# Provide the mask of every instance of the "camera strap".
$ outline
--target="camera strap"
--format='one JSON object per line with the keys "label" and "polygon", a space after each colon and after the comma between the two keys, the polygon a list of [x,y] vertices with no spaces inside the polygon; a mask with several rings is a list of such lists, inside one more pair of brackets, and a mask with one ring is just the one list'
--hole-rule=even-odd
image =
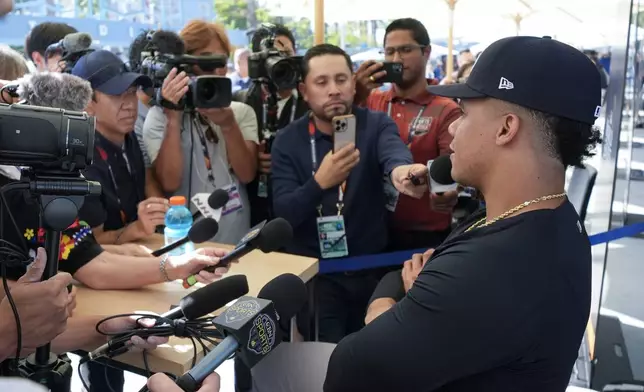
{"label": "camera strap", "polygon": [[205,134],[199,121],[195,118],[193,118],[194,124],[195,129],[197,134],[202,148],[202,152],[204,156],[204,161],[207,172],[208,180],[213,185],[211,186],[216,186],[215,181],[214,171],[212,167],[212,164]]}

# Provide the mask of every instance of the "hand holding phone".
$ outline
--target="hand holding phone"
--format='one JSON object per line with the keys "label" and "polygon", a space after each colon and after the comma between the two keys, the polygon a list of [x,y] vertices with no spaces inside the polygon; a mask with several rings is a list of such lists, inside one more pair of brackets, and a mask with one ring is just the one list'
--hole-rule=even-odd
{"label": "hand holding phone", "polygon": [[347,115],[337,116],[332,119],[333,131],[333,152],[337,152],[347,145],[356,143],[356,118],[352,113]]}

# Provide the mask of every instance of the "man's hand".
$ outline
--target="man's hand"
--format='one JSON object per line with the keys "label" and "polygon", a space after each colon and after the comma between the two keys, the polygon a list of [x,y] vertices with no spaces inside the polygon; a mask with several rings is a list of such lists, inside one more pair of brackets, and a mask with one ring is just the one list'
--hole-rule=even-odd
{"label": "man's hand", "polygon": [[162,98],[176,105],[185,96],[189,89],[190,77],[184,72],[178,73],[177,69],[173,68],[168,74],[166,78],[164,79],[161,92]]}
{"label": "man's hand", "polygon": [[347,179],[352,169],[360,162],[359,151],[355,149],[355,145],[351,143],[334,153],[330,152],[324,157],[319,167],[314,176],[315,180],[321,188],[325,190],[337,186]]}
{"label": "man's hand", "polygon": [[[111,319],[106,321],[100,325],[100,331],[108,335],[112,335],[126,332],[141,327],[150,328],[155,325],[155,319],[149,318],[149,319],[138,316],[134,316],[130,317],[120,317]],[[133,336],[129,341],[134,345],[134,349],[141,351],[145,350],[150,351],[156,349],[158,345],[167,344],[169,337],[149,336],[146,340],[138,336]]]}
{"label": "man's hand", "polygon": [[386,75],[386,71],[382,70],[383,65],[381,62],[377,62],[373,60],[369,60],[362,63],[356,72],[355,79],[356,77],[356,102],[360,102],[365,99],[373,89],[382,87],[382,83],[376,81]]}
{"label": "man's hand", "polygon": [[440,195],[434,193],[430,193],[430,203],[432,210],[437,212],[448,213],[452,213],[452,212],[458,201],[458,190],[453,190],[451,191],[445,192]]}
{"label": "man's hand", "polygon": [[[421,198],[424,193],[428,191],[428,184],[427,180],[428,172],[427,166],[422,164],[414,164],[410,165],[404,165],[396,167],[391,174],[391,178],[393,186],[401,193],[416,198]],[[419,185],[415,185],[412,178],[415,178]]]}
{"label": "man's hand", "polygon": [[422,254],[414,254],[411,260],[408,260],[404,263],[402,271],[402,276],[405,292],[408,292],[417,278],[419,274],[422,270],[426,263],[430,258],[434,251],[434,249],[430,249]]}
{"label": "man's hand", "polygon": [[217,265],[220,258],[226,255],[229,251],[217,248],[201,248],[190,254],[176,257],[170,256],[166,271],[170,280],[184,279],[196,273],[196,280],[201,283],[207,284],[219,279],[228,272],[228,267],[217,267],[213,273],[203,270],[204,268]]}
{"label": "man's hand", "polygon": [[271,155],[265,152],[266,148],[266,141],[262,141],[258,149],[258,168],[260,173],[270,174],[271,170]]}
{"label": "man's hand", "polygon": [[[182,392],[183,390],[176,385],[169,377],[162,373],[157,373],[148,379],[147,385],[150,392]],[[216,373],[212,373],[204,380],[197,392],[220,392],[220,376]]]}
{"label": "man's hand", "polygon": [[163,225],[165,222],[165,214],[169,208],[169,204],[168,200],[163,198],[152,197],[143,201],[138,204],[138,219],[136,223],[140,232],[146,237],[154,233],[158,225]]}
{"label": "man's hand", "polygon": [[67,311],[68,317],[72,317],[75,309],[77,305],[76,299],[77,289],[74,285],[72,288],[71,292],[69,292],[70,302],[67,308]]}
{"label": "man's hand", "polygon": [[219,108],[197,109],[197,111],[203,115],[209,120],[213,123],[220,126],[223,132],[229,131],[232,128],[236,121],[232,110],[229,106],[225,108]]}
{"label": "man's hand", "polygon": [[[67,287],[72,281],[71,275],[64,273],[60,273],[46,281],[40,282],[46,263],[46,254],[43,248],[38,248],[36,259],[22,277],[12,287],[10,292],[19,313],[22,335],[22,354],[31,353],[38,347],[51,341],[66,329],[68,316],[70,312],[69,307],[73,300],[73,294],[68,293]],[[15,351],[17,342],[14,341],[16,334],[16,323],[8,299],[5,297],[0,304],[0,330],[4,339],[12,340],[11,350]]]}

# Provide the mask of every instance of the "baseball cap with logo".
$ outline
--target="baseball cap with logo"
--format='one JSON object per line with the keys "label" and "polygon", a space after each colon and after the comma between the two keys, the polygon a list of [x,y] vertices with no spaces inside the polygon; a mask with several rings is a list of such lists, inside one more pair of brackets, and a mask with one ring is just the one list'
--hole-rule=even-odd
{"label": "baseball cap with logo", "polygon": [[92,88],[105,94],[110,95],[121,95],[133,85],[140,86],[144,88],[152,86],[152,80],[146,76],[138,73],[130,72],[126,65],[118,56],[111,52],[106,50],[98,50],[82,56],[72,69],[72,74],[90,82]]}
{"label": "baseball cap with logo", "polygon": [[601,81],[599,71],[589,58],[576,48],[547,37],[516,36],[502,39],[491,44],[478,58],[465,84],[460,84],[433,86],[428,87],[429,92],[436,95],[453,98],[470,99],[490,97],[549,114],[593,125],[598,116],[601,105]]}

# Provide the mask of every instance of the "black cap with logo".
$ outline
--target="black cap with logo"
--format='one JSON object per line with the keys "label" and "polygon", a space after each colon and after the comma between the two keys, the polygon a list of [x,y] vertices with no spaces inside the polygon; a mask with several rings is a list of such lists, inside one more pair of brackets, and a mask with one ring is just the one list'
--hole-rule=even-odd
{"label": "black cap with logo", "polygon": [[469,99],[491,97],[531,109],[593,125],[598,116],[601,105],[601,81],[599,72],[594,63],[578,49],[547,37],[516,36],[499,40],[490,45],[478,58],[465,84],[430,86],[428,91],[435,95],[453,98]]}

